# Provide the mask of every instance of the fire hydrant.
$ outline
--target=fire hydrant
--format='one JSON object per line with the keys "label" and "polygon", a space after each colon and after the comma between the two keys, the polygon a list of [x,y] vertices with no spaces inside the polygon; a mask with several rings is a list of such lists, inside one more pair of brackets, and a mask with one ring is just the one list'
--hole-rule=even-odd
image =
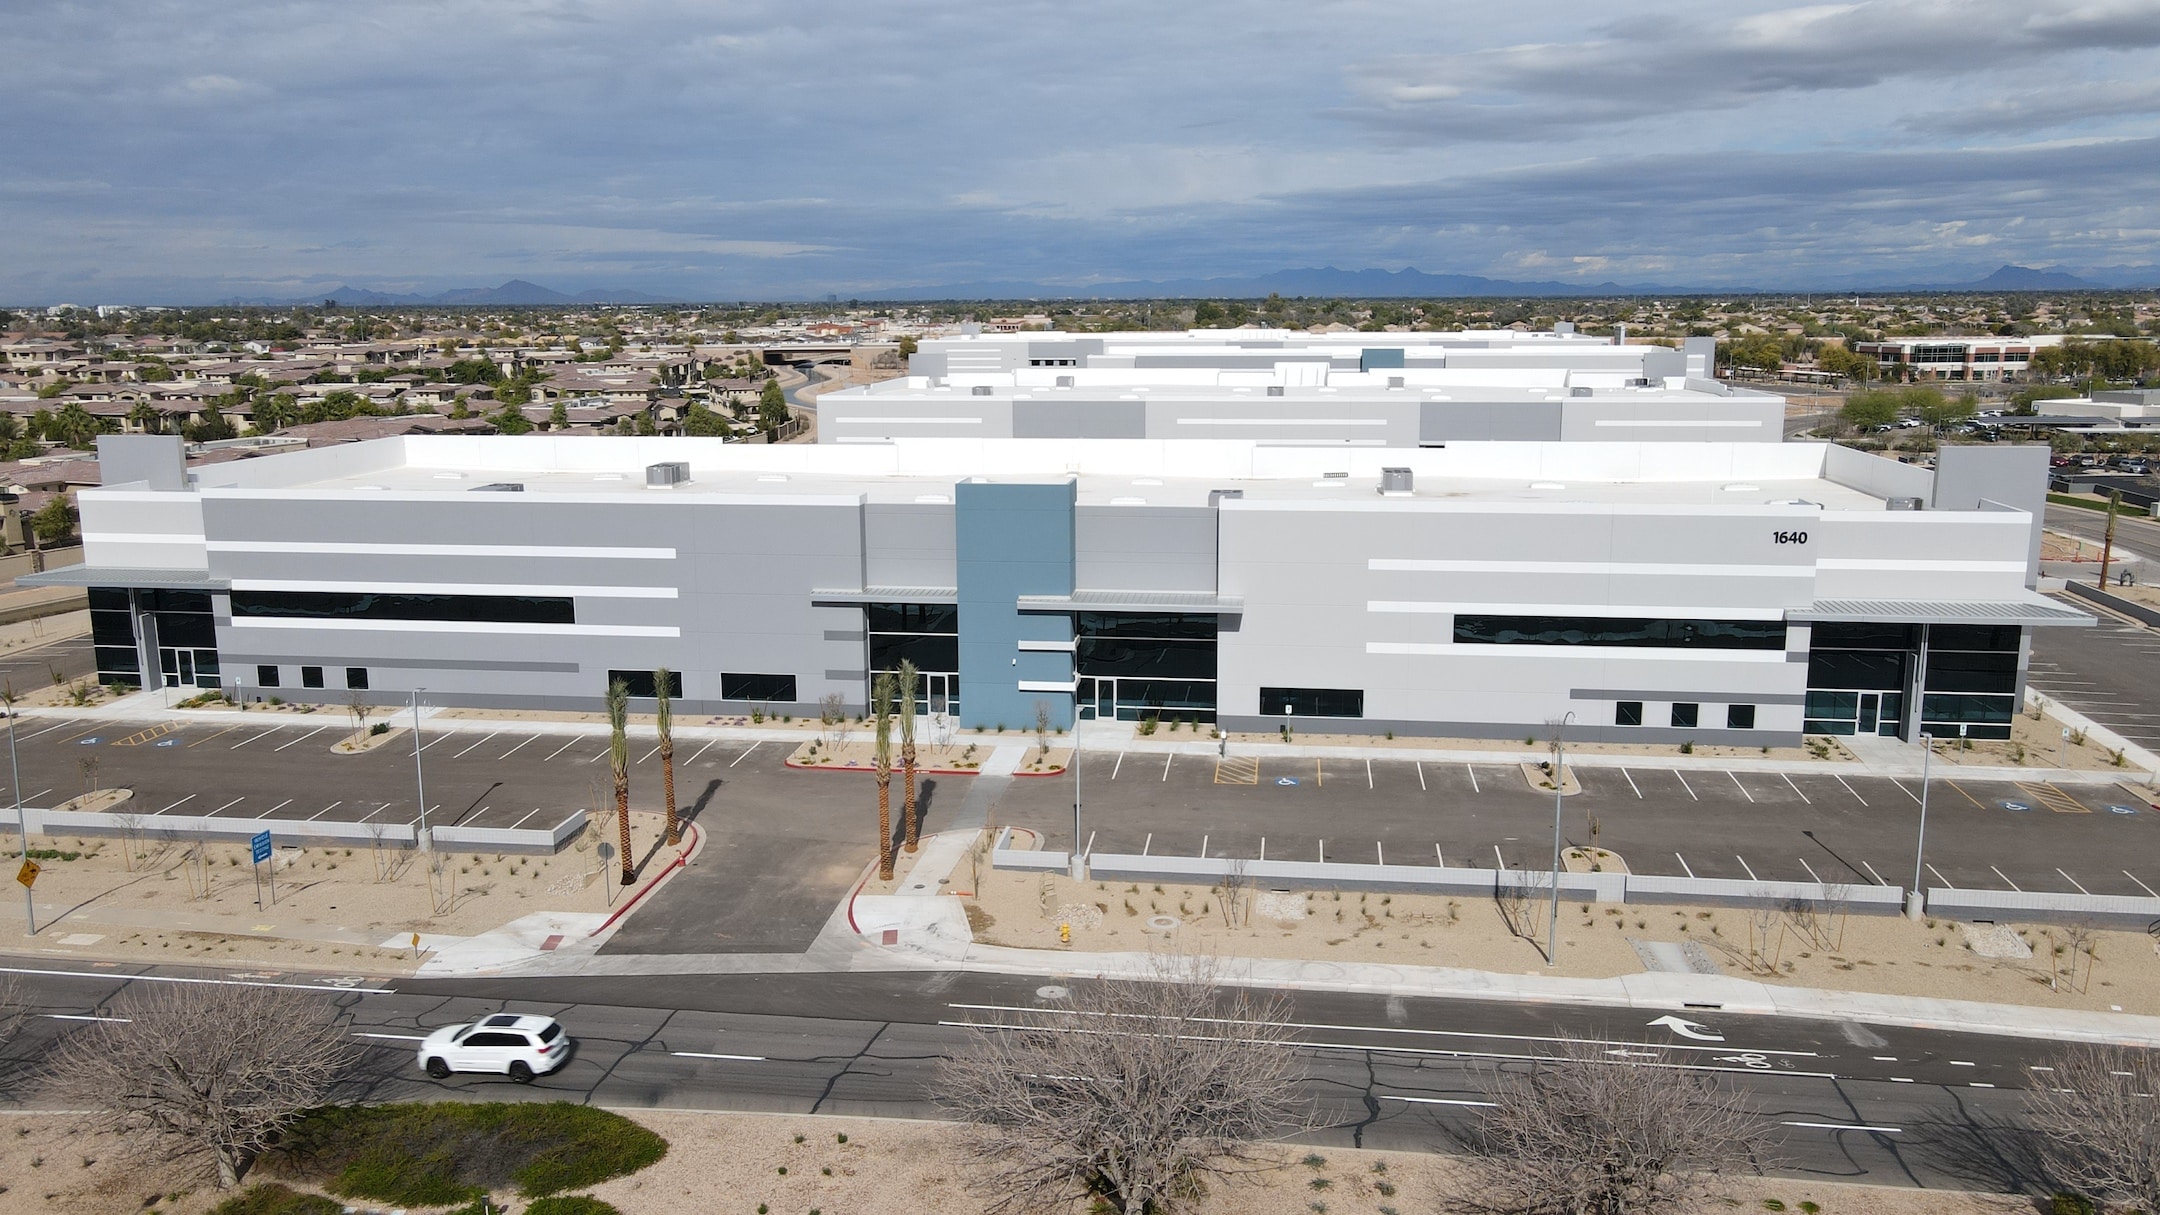
{"label": "fire hydrant", "polygon": [[1071,938],[1071,930],[1069,922],[1061,922],[1059,929],[1060,941],[1064,944],[1070,944]]}

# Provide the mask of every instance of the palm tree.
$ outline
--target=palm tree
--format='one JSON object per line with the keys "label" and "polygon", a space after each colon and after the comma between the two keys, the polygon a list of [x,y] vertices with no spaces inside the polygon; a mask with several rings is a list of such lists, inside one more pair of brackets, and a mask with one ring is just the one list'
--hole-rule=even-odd
{"label": "palm tree", "polygon": [[665,793],[665,839],[670,846],[681,842],[680,824],[677,815],[673,763],[674,751],[672,735],[672,674],[666,667],[654,671],[656,706],[656,718],[659,740],[659,755],[662,762]]}
{"label": "palm tree", "polygon": [[616,809],[623,886],[631,884],[636,880],[628,815],[629,779],[629,763],[626,733],[628,701],[629,697],[626,683],[619,679],[610,683],[606,697],[606,706],[611,728],[609,753]]}
{"label": "palm tree", "polygon": [[897,671],[897,692],[901,740],[904,794],[903,803],[903,828],[906,852],[912,854],[917,851],[919,823],[917,817],[915,724],[917,669],[911,660],[902,660]]}
{"label": "palm tree", "polygon": [[890,671],[877,673],[872,691],[875,747],[875,767],[878,797],[878,848],[879,880],[886,881],[892,880],[894,859],[891,838],[890,805],[890,789],[892,770],[891,743],[893,676]]}

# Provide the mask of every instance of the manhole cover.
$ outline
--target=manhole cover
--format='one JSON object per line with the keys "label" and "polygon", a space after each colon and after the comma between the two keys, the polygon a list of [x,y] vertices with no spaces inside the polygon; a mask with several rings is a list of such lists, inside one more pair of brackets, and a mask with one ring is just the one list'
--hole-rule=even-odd
{"label": "manhole cover", "polygon": [[1041,1000],[1063,1000],[1069,998],[1070,992],[1068,988],[1060,985],[1046,985],[1037,989],[1035,993],[1036,997]]}
{"label": "manhole cover", "polygon": [[1159,932],[1174,932],[1180,927],[1181,921],[1176,917],[1165,915],[1157,915],[1149,918],[1145,923],[1148,930]]}

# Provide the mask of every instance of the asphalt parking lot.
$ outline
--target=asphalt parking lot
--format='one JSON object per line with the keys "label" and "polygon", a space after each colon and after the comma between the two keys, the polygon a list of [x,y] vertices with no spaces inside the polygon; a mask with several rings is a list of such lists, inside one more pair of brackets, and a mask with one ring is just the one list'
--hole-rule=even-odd
{"label": "asphalt parking lot", "polygon": [[[1550,864],[1553,798],[1532,790],[1518,766],[1354,760],[1244,760],[1128,753],[1087,755],[1083,768],[1083,829],[1093,837],[1093,851],[1311,859],[1540,868]],[[1589,844],[1591,818],[1599,822],[1598,844],[1621,854],[1633,872],[1678,876],[1906,885],[1912,880],[1920,804],[1919,781],[1862,776],[1832,768],[1788,775],[1675,769],[1647,764],[1622,768],[1576,768],[1584,792],[1563,799],[1562,832],[1566,845]],[[1938,767],[1928,796],[1927,885],[2143,896],[2160,895],[2160,815],[2130,788],[1965,780],[1949,763]],[[1046,831],[1052,847],[1064,847],[1071,831],[1071,781],[1022,779],[999,801],[998,819]]]}
{"label": "asphalt parking lot", "polygon": [[[2103,613],[2098,624],[2090,628],[2052,628],[2035,630],[2028,684],[2034,691],[2060,702],[2140,745],[2160,751],[2160,704],[2153,699],[2153,690],[2160,687],[2160,632]],[[2092,610],[2077,599],[2065,601]]]}

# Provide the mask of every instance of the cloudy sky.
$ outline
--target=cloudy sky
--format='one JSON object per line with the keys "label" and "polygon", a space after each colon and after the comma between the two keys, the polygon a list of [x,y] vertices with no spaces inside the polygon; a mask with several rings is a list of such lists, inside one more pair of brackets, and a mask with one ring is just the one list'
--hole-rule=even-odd
{"label": "cloudy sky", "polygon": [[2100,267],[2160,262],[2160,0],[1880,0],[1801,6],[1732,0],[1506,4],[1421,0],[973,0],[605,0],[139,0],[123,5],[10,0],[0,31],[0,301],[89,303],[307,294],[339,283],[421,292],[526,278],[564,290],[627,288],[699,298],[872,293],[881,287],[1004,280],[1064,284],[1247,274],[1298,266],[1403,268],[1515,278],[1781,287],[1945,281],[2015,264]]}

